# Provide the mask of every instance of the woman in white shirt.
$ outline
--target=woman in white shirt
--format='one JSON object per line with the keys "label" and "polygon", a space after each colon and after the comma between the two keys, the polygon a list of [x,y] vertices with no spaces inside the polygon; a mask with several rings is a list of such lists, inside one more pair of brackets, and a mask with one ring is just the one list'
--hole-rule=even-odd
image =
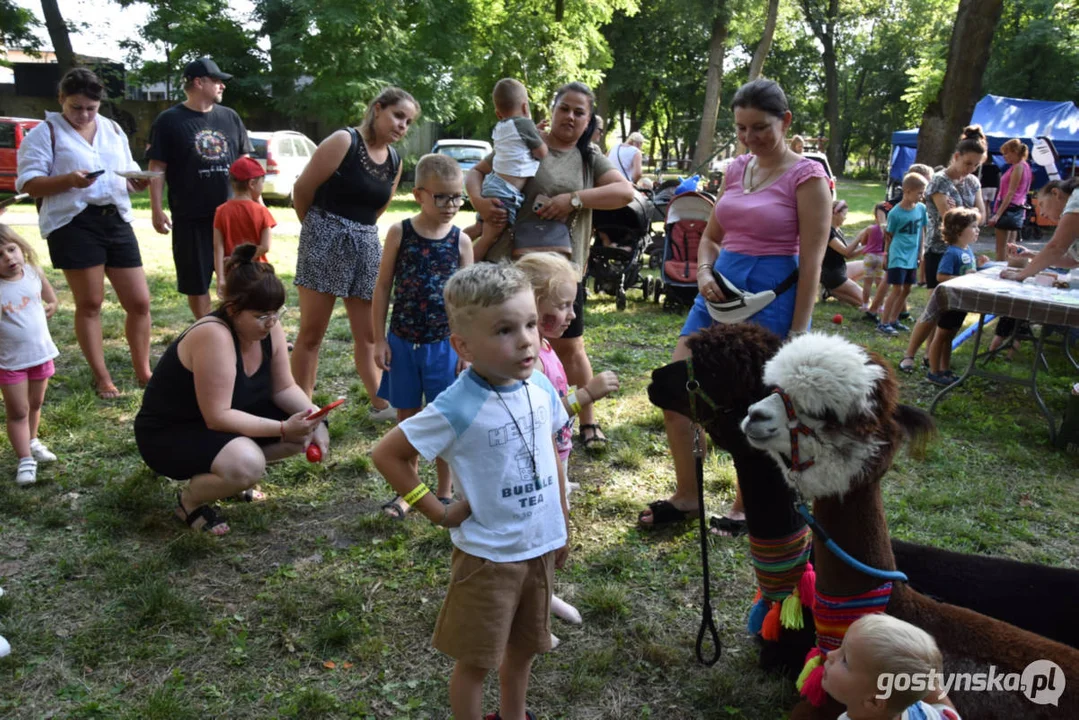
{"label": "woman in white shirt", "polygon": [[123,178],[116,173],[140,170],[131,155],[127,137],[114,121],[97,116],[105,88],[96,75],[83,67],[66,72],[60,84],[61,113],[46,113],[46,119],[28,134],[18,150],[17,190],[41,200],[38,219],[41,236],[47,239],[52,265],[63,272],[75,299],[75,335],[93,374],[94,389],[103,400],[120,397],[104,359],[100,312],[104,294],[104,279],[107,275],[126,314],[125,332],[139,386],[149,382],[150,298],[137,240],[131,226],[132,214],[129,193],[145,190],[149,181]]}
{"label": "woman in white shirt", "polygon": [[624,142],[612,148],[609,154],[609,159],[625,178],[635,185],[640,181],[642,174],[642,148],[645,140],[641,132],[632,132]]}

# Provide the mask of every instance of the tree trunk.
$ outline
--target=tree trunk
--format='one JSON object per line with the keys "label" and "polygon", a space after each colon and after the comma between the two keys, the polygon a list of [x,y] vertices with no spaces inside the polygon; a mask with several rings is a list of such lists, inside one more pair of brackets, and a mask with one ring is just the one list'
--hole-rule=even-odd
{"label": "tree trunk", "polygon": [[717,8],[712,27],[706,83],[706,92],[701,122],[693,160],[694,167],[704,164],[712,154],[717,121],[723,76],[723,63],[728,32],[728,14],[725,0],[721,0],[717,4]]}
{"label": "tree trunk", "polygon": [[595,103],[594,112],[598,115],[603,118],[603,122],[604,130],[601,136],[598,144],[601,150],[606,154],[607,148],[606,137],[611,127],[612,119],[609,112],[610,108],[610,95],[606,81],[606,79],[598,84],[594,89],[595,95]]}
{"label": "tree trunk", "polygon": [[838,175],[843,173],[842,161],[843,127],[840,121],[839,85],[835,44],[836,36],[835,28],[839,13],[839,0],[827,0],[827,10],[822,10],[813,0],[802,0],[802,6],[808,22],[814,34],[823,47],[822,58],[825,74],[826,103],[825,110],[825,117],[828,127],[828,138],[826,153],[833,172]]}
{"label": "tree trunk", "polygon": [[981,93],[982,78],[987,64],[994,33],[1003,10],[1003,0],[960,0],[958,11],[951,38],[945,75],[938,96],[924,111],[919,133],[916,161],[933,166],[947,163],[964,127],[969,121]]}
{"label": "tree trunk", "polygon": [[61,74],[76,66],[76,62],[69,36],[68,28],[59,9],[57,0],[41,0],[42,9],[46,21],[46,25],[61,72]]}
{"label": "tree trunk", "polygon": [[752,82],[760,77],[763,71],[764,64],[769,53],[773,40],[778,14],[779,0],[769,0],[769,4],[766,19],[764,33],[754,53],[749,69],[748,81]]}

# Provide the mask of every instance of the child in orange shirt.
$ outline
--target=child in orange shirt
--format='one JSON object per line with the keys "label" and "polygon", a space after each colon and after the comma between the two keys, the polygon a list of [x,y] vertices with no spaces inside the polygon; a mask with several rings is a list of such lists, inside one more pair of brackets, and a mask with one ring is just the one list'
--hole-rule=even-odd
{"label": "child in orange shirt", "polygon": [[243,156],[236,160],[229,169],[233,192],[233,197],[216,209],[214,220],[213,242],[215,272],[217,280],[217,293],[219,298],[223,297],[225,263],[235,248],[244,243],[251,243],[259,246],[254,259],[263,262],[268,262],[266,258],[271,242],[271,229],[277,224],[272,215],[260,200],[265,178],[265,171],[258,161],[248,156]]}

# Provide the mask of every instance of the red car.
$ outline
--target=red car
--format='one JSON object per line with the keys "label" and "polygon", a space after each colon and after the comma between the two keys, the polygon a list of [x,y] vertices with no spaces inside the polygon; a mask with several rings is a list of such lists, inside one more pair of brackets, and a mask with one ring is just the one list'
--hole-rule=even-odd
{"label": "red car", "polygon": [[17,174],[17,153],[23,139],[30,130],[42,121],[37,119],[8,117],[0,117],[0,192],[14,193]]}

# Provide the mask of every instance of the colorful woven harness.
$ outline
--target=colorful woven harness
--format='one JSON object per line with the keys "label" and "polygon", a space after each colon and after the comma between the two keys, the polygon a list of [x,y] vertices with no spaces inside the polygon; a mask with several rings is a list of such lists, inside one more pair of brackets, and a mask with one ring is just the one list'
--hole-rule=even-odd
{"label": "colorful woven harness", "polygon": [[809,561],[812,550],[812,534],[809,527],[805,526],[788,536],[774,539],[761,539],[750,536],[751,557],[758,582],[758,590],[751,608],[747,625],[749,632],[755,634],[759,633],[764,640],[778,641],[781,627],[798,630],[804,627],[802,612],[803,606],[813,609],[815,577],[812,565]]}
{"label": "colorful woven harness", "polygon": [[852,596],[829,596],[817,591],[814,606],[814,619],[817,635],[817,646],[807,654],[805,665],[796,682],[797,689],[815,706],[820,707],[825,701],[826,693],[821,686],[824,660],[827,652],[838,648],[849,628],[856,620],[867,615],[885,613],[894,585],[889,581],[865,593]]}

